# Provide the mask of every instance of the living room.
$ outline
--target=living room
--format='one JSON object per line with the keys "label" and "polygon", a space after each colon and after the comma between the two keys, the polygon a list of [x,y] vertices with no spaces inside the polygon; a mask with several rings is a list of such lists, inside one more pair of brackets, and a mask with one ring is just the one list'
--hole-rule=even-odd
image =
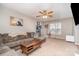
{"label": "living room", "polygon": [[[78,40],[74,37],[78,38],[77,34],[78,35],[74,20],[71,8],[70,6],[72,5],[69,3],[1,3],[0,6],[0,49],[1,47],[0,51],[0,55],[3,56],[28,56],[26,55],[31,56],[64,56],[62,55],[67,56],[74,56],[76,53],[79,54],[79,52],[75,52],[75,51],[79,51],[79,47],[75,45],[79,45]],[[28,46],[31,46],[29,49]],[[30,39],[30,44],[29,42]]]}

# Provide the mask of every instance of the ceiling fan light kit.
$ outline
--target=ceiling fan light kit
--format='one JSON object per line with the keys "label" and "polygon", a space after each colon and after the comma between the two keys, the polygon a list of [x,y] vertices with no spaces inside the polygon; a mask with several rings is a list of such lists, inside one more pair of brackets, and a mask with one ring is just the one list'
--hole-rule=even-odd
{"label": "ceiling fan light kit", "polygon": [[43,16],[44,19],[49,17],[47,16]]}

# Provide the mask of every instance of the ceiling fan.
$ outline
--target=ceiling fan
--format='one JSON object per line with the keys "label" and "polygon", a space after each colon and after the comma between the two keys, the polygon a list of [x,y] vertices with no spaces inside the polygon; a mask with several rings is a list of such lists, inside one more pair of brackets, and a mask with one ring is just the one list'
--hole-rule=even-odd
{"label": "ceiling fan", "polygon": [[53,11],[43,10],[41,11],[39,11],[39,15],[35,16],[38,17],[46,18],[49,17],[53,17]]}

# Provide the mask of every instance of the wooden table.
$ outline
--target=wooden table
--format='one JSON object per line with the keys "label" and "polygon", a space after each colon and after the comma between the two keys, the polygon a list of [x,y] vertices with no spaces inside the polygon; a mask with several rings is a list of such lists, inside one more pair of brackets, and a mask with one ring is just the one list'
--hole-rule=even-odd
{"label": "wooden table", "polygon": [[42,43],[42,41],[38,39],[35,39],[31,41],[28,41],[21,43],[20,47],[21,46],[22,53],[24,53],[28,55],[30,53],[38,48],[40,48]]}

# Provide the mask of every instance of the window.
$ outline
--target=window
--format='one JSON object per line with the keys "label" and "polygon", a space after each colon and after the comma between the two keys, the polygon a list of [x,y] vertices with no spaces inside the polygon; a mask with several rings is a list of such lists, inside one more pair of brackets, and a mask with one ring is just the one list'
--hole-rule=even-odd
{"label": "window", "polygon": [[61,23],[60,22],[57,22],[49,24],[49,33],[57,35],[60,35],[61,33]]}

